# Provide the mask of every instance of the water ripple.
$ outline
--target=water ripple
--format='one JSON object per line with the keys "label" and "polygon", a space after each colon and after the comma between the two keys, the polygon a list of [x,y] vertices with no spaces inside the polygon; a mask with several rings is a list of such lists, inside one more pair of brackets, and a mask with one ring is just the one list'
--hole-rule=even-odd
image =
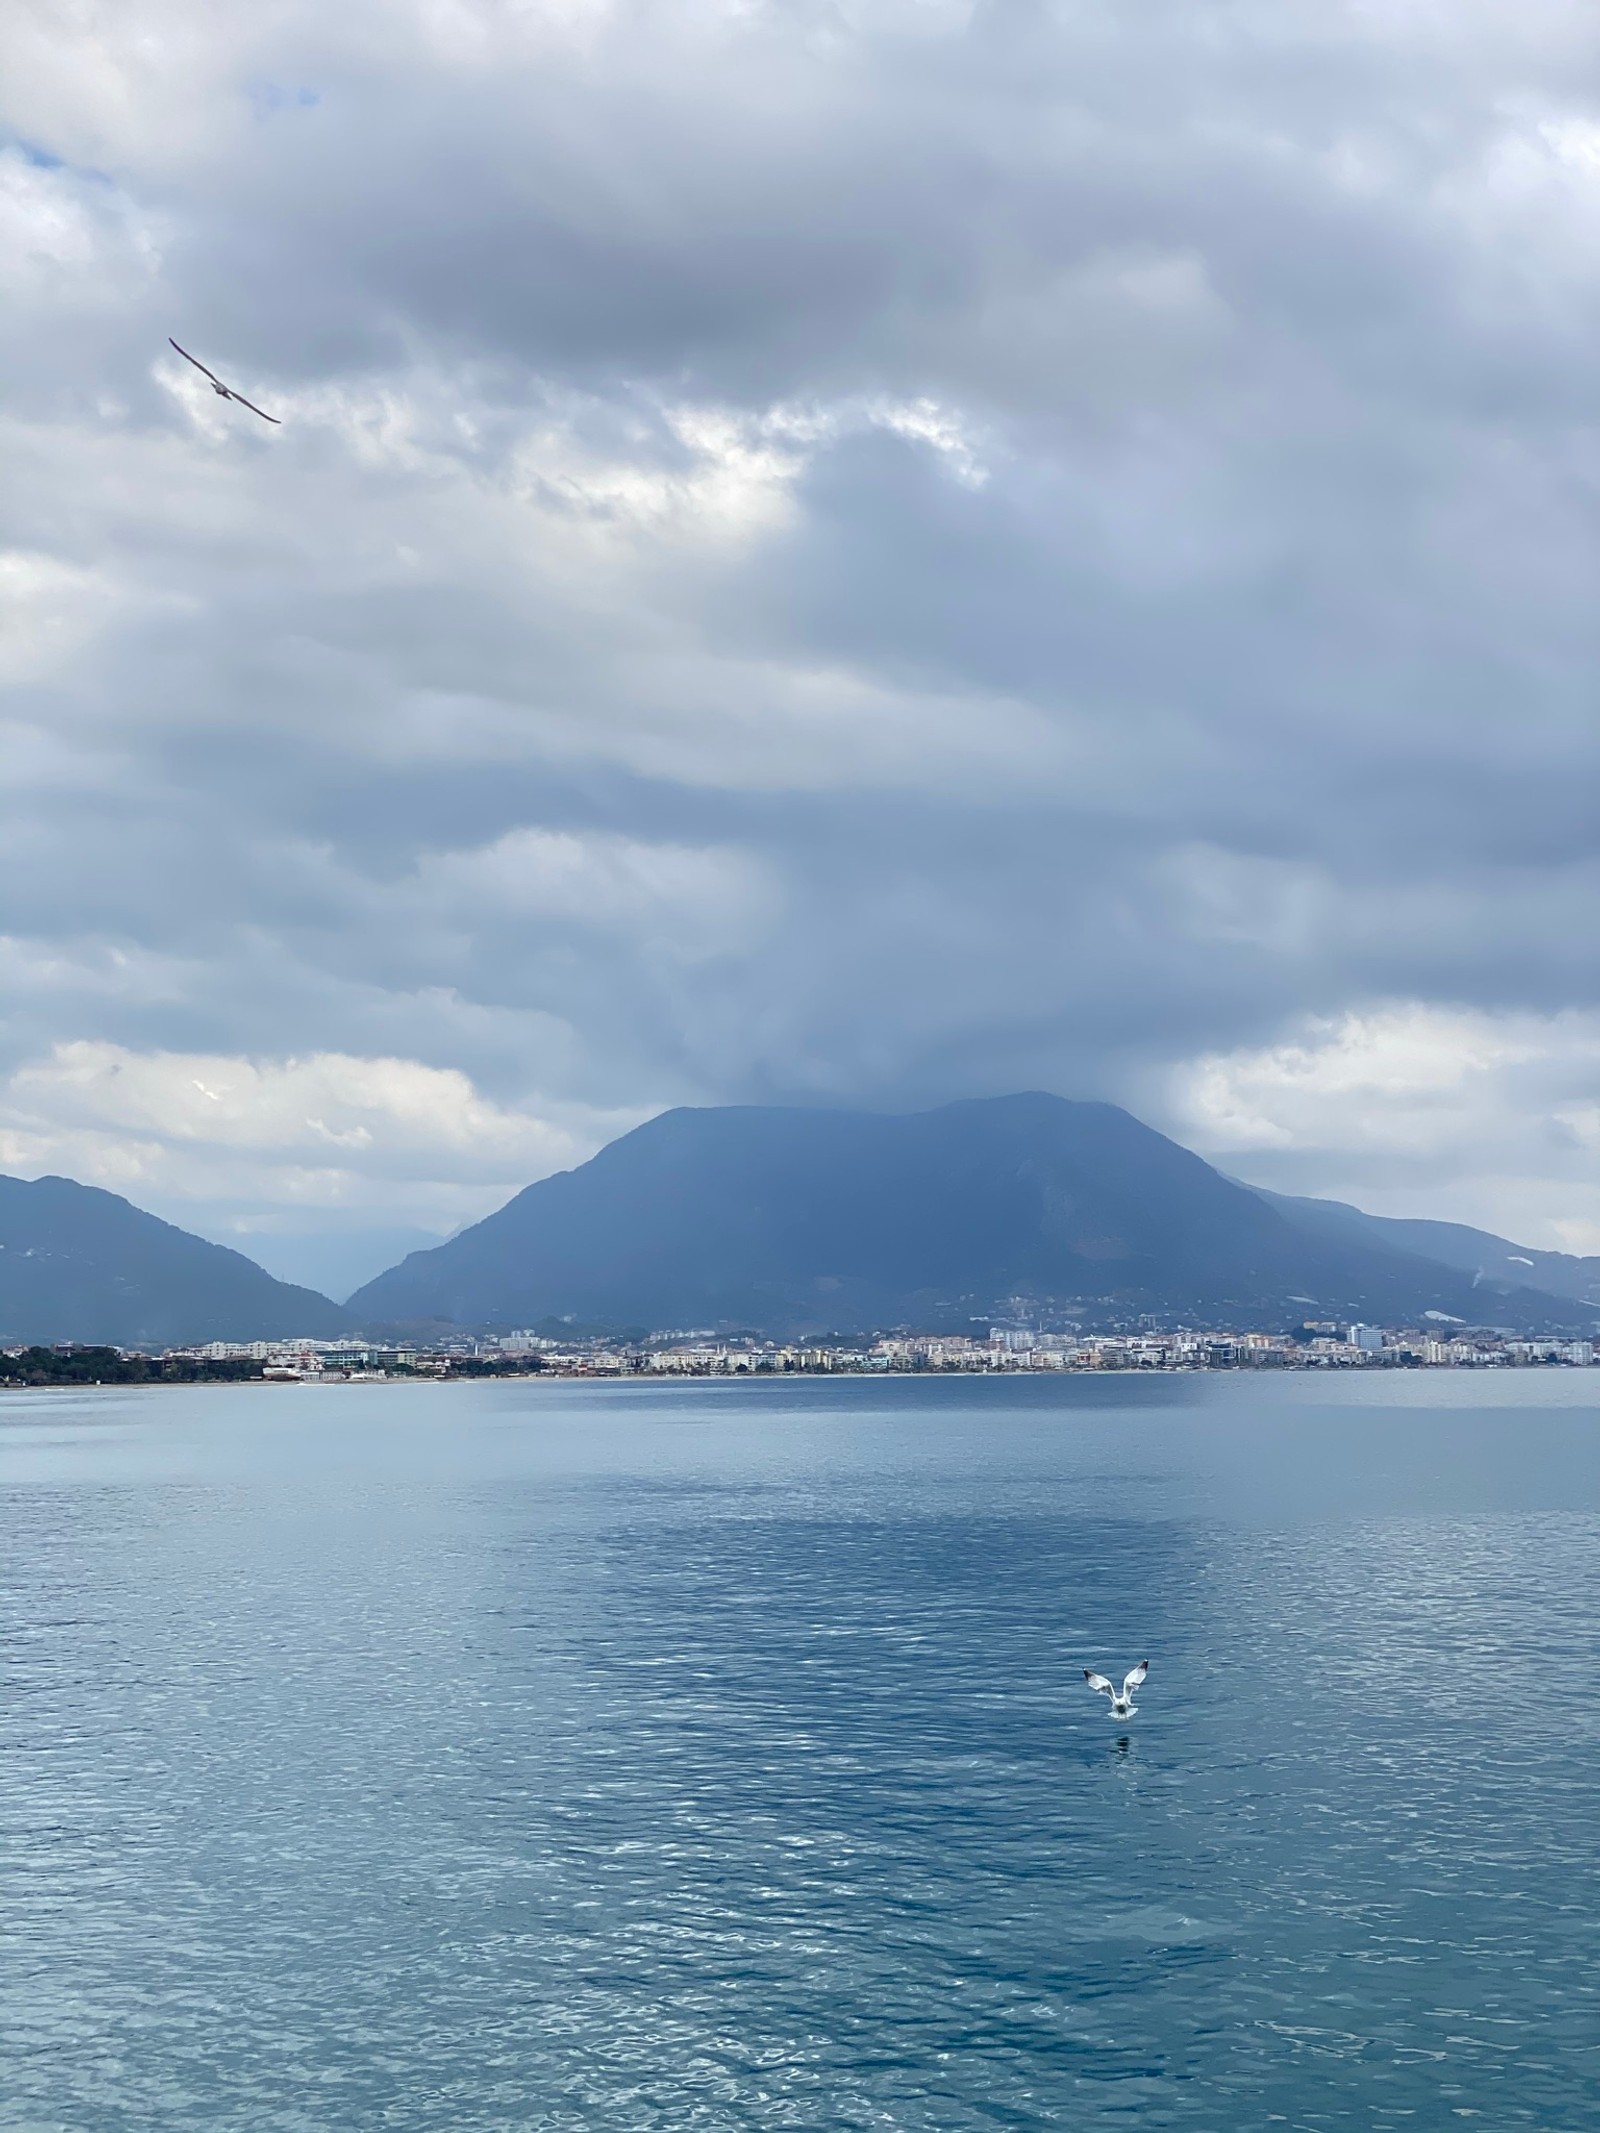
{"label": "water ripple", "polygon": [[[811,1387],[789,1402],[761,1387],[630,1399],[580,1387],[283,1396],[177,1390],[0,1409],[0,1896],[4,2127],[298,2133],[657,2129],[1400,2128],[1478,2117],[1497,2127],[1600,2128],[1596,1827],[1600,1829],[1600,1464],[1586,1383],[1528,1377],[1541,1401],[1403,1386],[1391,1396],[1240,1384],[1148,1399],[1113,1389]],[[1158,1660],[1125,1746],[1075,1669],[1144,1655]]]}

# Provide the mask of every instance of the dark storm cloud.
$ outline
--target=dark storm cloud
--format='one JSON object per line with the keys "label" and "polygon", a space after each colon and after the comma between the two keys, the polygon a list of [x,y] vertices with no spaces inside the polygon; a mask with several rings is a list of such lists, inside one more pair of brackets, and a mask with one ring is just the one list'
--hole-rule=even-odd
{"label": "dark storm cloud", "polygon": [[[1033,1083],[1124,1098],[1310,1186],[1366,1177],[1362,1121],[1388,1090],[1478,1076],[1455,1143],[1417,1176],[1515,1174],[1473,1202],[1571,1226],[1593,1220],[1595,675],[1600,293],[1600,32],[1580,8],[1128,7],[285,10],[238,24],[143,0],[100,35],[30,15],[15,89],[28,140],[0,158],[14,267],[5,324],[10,755],[0,882],[12,944],[10,1164],[67,1167],[264,1220],[290,1201],[358,1221],[448,1220],[657,1103],[782,1095],[902,1102]],[[287,424],[256,435],[160,360],[171,329]],[[240,1083],[222,1138],[195,1060],[345,1062]]]}

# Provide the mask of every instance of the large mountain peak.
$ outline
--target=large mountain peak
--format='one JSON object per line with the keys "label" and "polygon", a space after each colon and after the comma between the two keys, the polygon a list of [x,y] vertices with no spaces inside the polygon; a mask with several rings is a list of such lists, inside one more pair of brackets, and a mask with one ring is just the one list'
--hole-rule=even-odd
{"label": "large mountain peak", "polygon": [[[351,1297],[348,1309],[362,1321],[440,1320],[494,1327],[567,1317],[589,1324],[744,1326],[782,1333],[961,1324],[1019,1307],[1092,1321],[1158,1311],[1250,1325],[1319,1313],[1408,1319],[1430,1308],[1482,1318],[1486,1301],[1458,1271],[1365,1242],[1310,1234],[1279,1209],[1116,1106],[1027,1092],[906,1113],[756,1106],[671,1110],[635,1129],[580,1167],[531,1185],[495,1214],[431,1251],[416,1253]],[[1556,1309],[1541,1298],[1526,1307],[1495,1303],[1498,1318]]]}

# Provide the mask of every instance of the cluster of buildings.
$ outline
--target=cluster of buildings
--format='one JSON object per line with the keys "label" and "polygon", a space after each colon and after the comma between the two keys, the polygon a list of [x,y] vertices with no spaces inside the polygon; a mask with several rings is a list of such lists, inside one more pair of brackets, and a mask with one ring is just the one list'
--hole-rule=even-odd
{"label": "cluster of buildings", "polygon": [[1306,1324],[1289,1334],[1172,1329],[1096,1335],[1039,1331],[1012,1325],[990,1327],[986,1336],[899,1333],[861,1341],[780,1342],[711,1332],[658,1334],[645,1341],[556,1340],[525,1332],[425,1346],[378,1346],[346,1341],[218,1342],[169,1354],[221,1366],[258,1365],[261,1377],[289,1381],[381,1381],[401,1377],[457,1378],[532,1374],[633,1378],[856,1373],[1102,1371],[1131,1370],[1457,1368],[1593,1365],[1596,1345],[1587,1339],[1525,1337],[1495,1330],[1393,1328],[1324,1322]]}
{"label": "cluster of buildings", "polygon": [[164,1351],[167,1360],[186,1359],[202,1364],[260,1366],[250,1372],[268,1380],[383,1381],[399,1376],[443,1377],[463,1373],[462,1366],[471,1364],[480,1352],[497,1353],[496,1343],[467,1341],[436,1348],[414,1344],[383,1345],[306,1338],[242,1343],[215,1341],[191,1347]]}
{"label": "cluster of buildings", "polygon": [[1591,1340],[1529,1339],[1478,1331],[1445,1336],[1408,1329],[1350,1326],[1302,1329],[1295,1334],[1237,1333],[1179,1330],[1103,1335],[1041,1333],[1018,1327],[992,1327],[987,1337],[896,1334],[861,1344],[794,1345],[752,1340],[663,1340],[642,1350],[595,1344],[581,1351],[551,1352],[543,1358],[545,1368],[577,1374],[708,1375],[813,1372],[1008,1372],[1251,1368],[1491,1367],[1593,1364],[1596,1348]]}

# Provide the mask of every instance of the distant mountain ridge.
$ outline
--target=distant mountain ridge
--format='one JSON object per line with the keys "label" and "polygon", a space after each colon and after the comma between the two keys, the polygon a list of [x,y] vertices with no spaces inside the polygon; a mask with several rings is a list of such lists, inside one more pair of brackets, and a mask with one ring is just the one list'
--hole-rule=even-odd
{"label": "distant mountain ridge", "polygon": [[1382,1249],[1403,1251],[1472,1275],[1479,1281],[1526,1286],[1548,1295],[1600,1306],[1600,1257],[1573,1255],[1520,1246],[1504,1238],[1468,1226],[1428,1219],[1378,1217],[1341,1202],[1285,1195],[1254,1186],[1256,1194],[1309,1234],[1371,1243]]}
{"label": "distant mountain ridge", "polygon": [[116,1195],[63,1178],[0,1179],[0,1344],[87,1342],[156,1349],[219,1340],[326,1338],[404,1324],[473,1328],[567,1322],[602,1327],[740,1326],[790,1334],[910,1325],[967,1329],[976,1318],[1054,1314],[1107,1324],[1148,1312],[1212,1323],[1276,1325],[1306,1316],[1416,1322],[1427,1315],[1551,1331],[1591,1332],[1600,1314],[1600,1259],[1536,1251],[1464,1225],[1370,1216],[1347,1204],[1282,1195],[1237,1183],[1116,1107],[1027,1094],[905,1114],[742,1107],[668,1112],[603,1150],[587,1164],[531,1186],[486,1220],[370,1281],[343,1309],[315,1290],[276,1280],[245,1256],[174,1227]]}
{"label": "distant mountain ridge", "polygon": [[1248,1326],[1314,1315],[1415,1323],[1429,1311],[1468,1321],[1584,1331],[1595,1317],[1581,1302],[1470,1276],[1461,1268],[1282,1209],[1116,1107],[1033,1093],[903,1114],[755,1107],[671,1110],[619,1139],[579,1168],[544,1179],[445,1244],[411,1256],[352,1295],[346,1308],[359,1323],[445,1321],[467,1326],[529,1325],[550,1317],[629,1326],[744,1326],[782,1334],[969,1322],[1020,1308],[1102,1318],[1157,1312]]}
{"label": "distant mountain ridge", "polygon": [[190,1234],[138,1208],[118,1195],[56,1176],[30,1181],[0,1175],[0,1343],[94,1343],[155,1349],[220,1340],[337,1337],[349,1323],[343,1310],[315,1291],[276,1280],[242,1254]]}

